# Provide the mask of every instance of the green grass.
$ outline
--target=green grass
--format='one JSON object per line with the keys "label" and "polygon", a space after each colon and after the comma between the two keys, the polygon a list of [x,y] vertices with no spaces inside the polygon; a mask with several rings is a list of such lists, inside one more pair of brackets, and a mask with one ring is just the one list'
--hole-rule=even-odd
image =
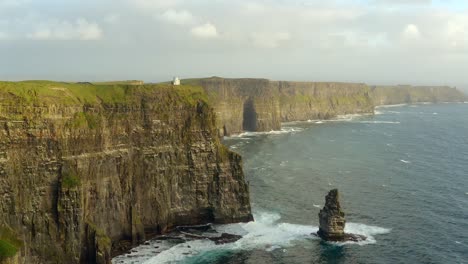
{"label": "green grass", "polygon": [[73,117],[68,121],[67,126],[68,127],[73,129],[84,128],[86,127],[90,129],[95,129],[99,127],[101,123],[100,122],[100,118],[98,114],[85,112],[78,112],[80,113],[75,113]]}
{"label": "green grass", "polygon": [[66,174],[63,176],[62,183],[62,187],[67,188],[69,189],[74,188],[80,185],[81,184],[81,180],[80,179],[77,175],[71,174]]}
{"label": "green grass", "polygon": [[15,256],[18,250],[19,249],[7,241],[3,240],[0,239],[0,259],[10,257]]}
{"label": "green grass", "polygon": [[123,81],[114,81],[96,82],[92,82],[92,84],[97,85],[142,85],[144,82],[140,80],[125,80]]}
{"label": "green grass", "polygon": [[33,105],[81,105],[85,104],[89,105],[104,104],[131,104],[139,101],[143,98],[156,98],[162,95],[170,96],[175,95],[175,98],[183,102],[194,106],[200,100],[207,101],[207,96],[203,89],[198,86],[189,85],[173,86],[169,84],[159,84],[137,85],[129,84],[125,82],[115,82],[99,83],[96,85],[89,83],[73,83],[46,81],[33,81],[11,82],[0,81],[0,101],[13,102],[16,104]]}
{"label": "green grass", "polygon": [[4,227],[0,227],[0,260],[10,257],[15,256],[19,249],[22,245],[22,241],[18,239],[14,233],[10,228]]}

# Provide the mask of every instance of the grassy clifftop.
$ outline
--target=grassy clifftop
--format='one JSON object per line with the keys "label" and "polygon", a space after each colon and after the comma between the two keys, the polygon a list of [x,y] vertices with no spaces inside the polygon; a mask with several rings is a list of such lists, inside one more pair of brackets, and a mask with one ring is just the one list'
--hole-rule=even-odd
{"label": "grassy clifftop", "polygon": [[0,103],[4,104],[8,104],[12,102],[23,104],[38,105],[80,105],[87,104],[91,105],[98,104],[132,104],[142,95],[146,94],[159,93],[171,94],[174,100],[191,104],[193,104],[200,100],[207,102],[208,100],[204,90],[200,87],[188,85],[174,86],[167,84],[136,85],[130,84],[111,84],[103,83],[96,85],[89,83],[73,83],[46,81],[36,81],[6,82],[0,81]]}

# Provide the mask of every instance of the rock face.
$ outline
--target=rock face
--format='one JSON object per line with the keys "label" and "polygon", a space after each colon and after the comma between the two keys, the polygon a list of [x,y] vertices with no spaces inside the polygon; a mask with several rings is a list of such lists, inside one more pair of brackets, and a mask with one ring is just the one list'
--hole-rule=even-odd
{"label": "rock face", "polygon": [[345,215],[341,208],[339,200],[339,194],[337,189],[333,189],[327,194],[325,201],[325,205],[319,213],[319,229],[318,234],[322,239],[332,241],[339,241],[343,240],[345,235],[344,230],[346,221],[345,220]]}
{"label": "rock face", "polygon": [[344,83],[294,82],[282,81],[272,81],[264,79],[231,79],[212,77],[212,78],[184,80],[184,82],[202,86],[208,94],[209,100],[214,107],[218,118],[217,125],[222,135],[229,135],[239,133],[243,131],[261,131],[280,130],[281,122],[296,121],[306,121],[310,119],[327,119],[346,114],[373,113],[374,106],[369,96],[369,88],[366,84]]}
{"label": "rock face", "polygon": [[346,222],[344,213],[341,209],[341,206],[339,200],[339,193],[337,189],[333,189],[327,194],[324,208],[319,212],[319,230],[316,234],[324,240],[329,241],[339,242],[350,241],[358,242],[366,239],[366,237],[361,235],[355,234],[345,233],[344,230]]}
{"label": "rock face", "polygon": [[232,79],[213,77],[208,78],[184,80],[183,83],[199,85],[207,92],[209,100],[214,107],[217,115],[217,127],[221,135],[230,135],[240,133],[244,131],[261,131],[280,130],[281,122],[302,121],[333,118],[339,115],[352,114],[373,114],[375,105],[426,102],[455,102],[467,100],[465,95],[454,88],[448,87],[379,86],[371,86],[361,83],[273,81],[265,79]]}
{"label": "rock face", "polygon": [[406,104],[428,102],[434,103],[441,102],[462,102],[468,100],[465,94],[455,88],[446,86],[418,86],[400,85],[398,86],[371,86],[371,95],[373,102],[378,105]]}
{"label": "rock face", "polygon": [[[217,134],[215,114],[208,104],[205,92],[199,88],[186,86],[154,85],[94,85],[35,81],[14,83],[0,81],[0,247],[8,243],[14,247],[9,252],[17,252],[15,256],[8,256],[9,261],[22,264],[49,263],[109,263],[112,252],[124,240],[134,244],[145,239],[146,235],[164,233],[179,225],[194,225],[206,223],[227,223],[252,220],[250,209],[248,187],[243,175],[240,156],[222,145]],[[12,231],[9,236],[4,235],[3,229]]]}

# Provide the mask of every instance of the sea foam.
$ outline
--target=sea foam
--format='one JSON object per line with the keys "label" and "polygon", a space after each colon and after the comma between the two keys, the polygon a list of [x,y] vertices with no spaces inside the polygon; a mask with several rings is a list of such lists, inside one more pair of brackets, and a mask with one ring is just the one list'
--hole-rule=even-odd
{"label": "sea foam", "polygon": [[[153,241],[144,248],[138,247],[133,255],[127,257],[120,257],[114,258],[113,263],[119,263],[123,264],[138,263],[152,264],[159,263],[172,263],[181,261],[189,257],[194,257],[203,254],[210,254],[210,252],[221,251],[257,250],[272,251],[278,249],[284,249],[294,245],[296,241],[307,239],[312,240],[318,240],[319,238],[313,235],[318,231],[318,227],[310,225],[303,225],[280,222],[281,216],[276,213],[262,212],[254,215],[255,221],[253,222],[213,226],[220,233],[224,232],[243,236],[241,239],[233,243],[221,245],[217,245],[213,242],[208,240],[195,240],[175,245],[157,254],[150,256],[152,247],[154,249],[154,243],[162,243],[159,241]],[[351,244],[362,245],[376,243],[375,235],[384,234],[390,232],[390,229],[356,223],[347,223],[345,231],[366,236],[368,240],[359,242],[333,243],[339,245],[347,245]],[[138,254],[141,250],[146,250],[146,252]]]}
{"label": "sea foam", "polygon": [[245,132],[229,137],[225,137],[226,139],[233,138],[242,138],[259,136],[264,135],[277,135],[293,133],[292,134],[302,131],[304,129],[297,127],[284,127],[280,129],[282,130],[273,130],[266,132]]}

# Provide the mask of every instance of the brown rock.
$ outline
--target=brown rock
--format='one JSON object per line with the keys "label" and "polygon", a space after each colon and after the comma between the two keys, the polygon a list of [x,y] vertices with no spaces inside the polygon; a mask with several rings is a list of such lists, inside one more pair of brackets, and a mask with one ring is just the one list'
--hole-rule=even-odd
{"label": "brown rock", "polygon": [[327,241],[345,242],[346,241],[358,242],[366,239],[366,237],[362,235],[356,234],[345,233],[344,230],[346,221],[344,212],[341,210],[341,206],[339,200],[339,193],[337,189],[332,189],[326,197],[325,207],[319,212],[319,222],[320,220],[319,230],[317,233],[318,236]]}
{"label": "brown rock", "polygon": [[320,224],[318,234],[322,239],[332,241],[338,241],[343,240],[345,233],[344,234],[345,220],[345,215],[341,208],[339,201],[339,194],[337,189],[332,189],[326,197],[326,202],[324,207],[319,213],[319,218]]}

